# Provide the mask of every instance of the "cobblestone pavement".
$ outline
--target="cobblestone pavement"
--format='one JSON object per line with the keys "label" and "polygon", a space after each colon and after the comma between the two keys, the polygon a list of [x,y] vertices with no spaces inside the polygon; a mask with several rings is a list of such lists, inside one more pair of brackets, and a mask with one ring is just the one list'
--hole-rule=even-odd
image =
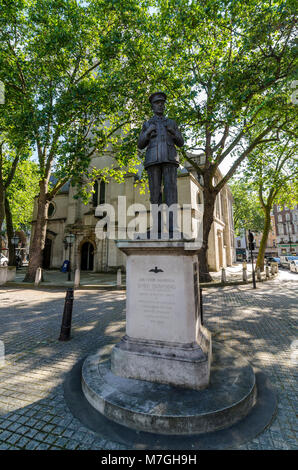
{"label": "cobblestone pavement", "polygon": [[[65,295],[65,291],[17,289],[4,287],[0,291],[0,339],[5,345],[6,355],[4,367],[0,367],[0,449],[125,449],[118,442],[108,442],[86,428],[70,413],[63,396],[63,382],[66,374],[78,360],[105,344],[119,341],[125,330],[125,291],[76,291],[73,314],[72,341],[65,343],[58,342]],[[279,403],[277,415],[270,427],[254,439],[238,448],[243,449],[297,449],[295,411],[297,382],[296,367],[291,346],[296,337],[297,283],[291,282],[280,283],[276,280],[268,282],[254,290],[249,286],[204,289],[204,324],[212,331],[214,339],[221,340],[248,358],[253,365],[260,368],[269,376],[277,391]]]}

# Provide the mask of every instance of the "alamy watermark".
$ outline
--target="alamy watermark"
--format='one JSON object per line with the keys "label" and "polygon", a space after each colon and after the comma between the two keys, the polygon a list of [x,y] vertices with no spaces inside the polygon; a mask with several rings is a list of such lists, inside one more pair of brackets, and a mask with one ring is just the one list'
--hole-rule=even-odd
{"label": "alamy watermark", "polygon": [[3,367],[5,364],[5,347],[4,342],[0,340],[0,367]]}
{"label": "alamy watermark", "polygon": [[169,239],[184,240],[197,243],[202,242],[203,229],[202,231],[203,208],[203,204],[198,204],[194,207],[190,204],[174,204],[169,207],[164,204],[159,205],[155,204],[151,204],[149,209],[143,204],[137,203],[127,206],[126,196],[118,196],[118,202],[117,207],[108,203],[97,206],[94,216],[100,218],[96,225],[95,230],[96,237],[100,240],[106,239],[119,240],[140,240],[149,238],[152,239]]}
{"label": "alamy watermark", "polygon": [[0,80],[0,104],[4,104],[5,102],[5,87],[4,83]]}

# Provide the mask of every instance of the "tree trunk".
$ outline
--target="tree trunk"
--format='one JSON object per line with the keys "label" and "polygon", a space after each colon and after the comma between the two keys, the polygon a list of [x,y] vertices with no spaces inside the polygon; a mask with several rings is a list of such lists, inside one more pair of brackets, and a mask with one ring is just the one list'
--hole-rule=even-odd
{"label": "tree trunk", "polygon": [[43,256],[43,251],[45,244],[47,224],[47,218],[49,201],[47,200],[47,196],[48,184],[47,179],[39,182],[40,190],[37,202],[37,216],[34,228],[33,236],[31,240],[29,258],[29,263],[24,281],[25,282],[34,282],[37,269],[42,266]]}
{"label": "tree trunk", "polygon": [[258,254],[256,265],[257,268],[260,268],[261,271],[264,271],[264,259],[267,242],[270,229],[271,220],[270,217],[271,207],[266,206],[264,209],[265,215],[265,221],[263,233]]}
{"label": "tree trunk", "polygon": [[[0,232],[2,231],[2,227],[5,217],[5,189],[3,183],[0,182]],[[0,248],[1,250],[1,246],[0,244]]]}
{"label": "tree trunk", "polygon": [[12,242],[12,239],[14,235],[14,231],[12,217],[9,201],[7,197],[5,199],[5,208],[6,222],[6,226],[8,242],[9,258],[8,265],[11,266],[16,266],[16,256],[15,247]]}
{"label": "tree trunk", "polygon": [[208,241],[209,235],[213,221],[213,217],[216,197],[216,193],[212,190],[204,187],[204,203],[203,226],[203,241],[202,246],[198,253],[199,265],[200,278],[200,282],[211,282],[212,278],[209,272],[208,259],[207,253],[208,249]]}

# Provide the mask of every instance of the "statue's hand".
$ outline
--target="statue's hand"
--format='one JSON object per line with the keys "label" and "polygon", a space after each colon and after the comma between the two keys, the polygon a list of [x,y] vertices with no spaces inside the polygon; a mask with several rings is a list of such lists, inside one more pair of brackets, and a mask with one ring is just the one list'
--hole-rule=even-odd
{"label": "statue's hand", "polygon": [[175,129],[167,124],[166,125],[166,126],[168,133],[172,135],[173,136],[177,135],[176,134]]}
{"label": "statue's hand", "polygon": [[149,138],[155,136],[157,134],[156,130],[156,126],[153,124],[151,124],[147,130],[146,133]]}

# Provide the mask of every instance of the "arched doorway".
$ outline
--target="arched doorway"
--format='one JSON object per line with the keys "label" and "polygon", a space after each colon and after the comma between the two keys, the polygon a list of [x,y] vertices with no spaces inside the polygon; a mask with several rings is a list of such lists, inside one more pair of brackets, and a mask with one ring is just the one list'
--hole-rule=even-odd
{"label": "arched doorway", "polygon": [[44,269],[48,269],[50,268],[51,260],[52,243],[52,239],[51,239],[47,237],[45,241],[45,244],[43,252],[43,261],[42,266]]}
{"label": "arched doorway", "polygon": [[81,250],[81,270],[86,271],[93,271],[94,263],[94,248],[93,246],[90,242],[86,242],[82,245]]}

